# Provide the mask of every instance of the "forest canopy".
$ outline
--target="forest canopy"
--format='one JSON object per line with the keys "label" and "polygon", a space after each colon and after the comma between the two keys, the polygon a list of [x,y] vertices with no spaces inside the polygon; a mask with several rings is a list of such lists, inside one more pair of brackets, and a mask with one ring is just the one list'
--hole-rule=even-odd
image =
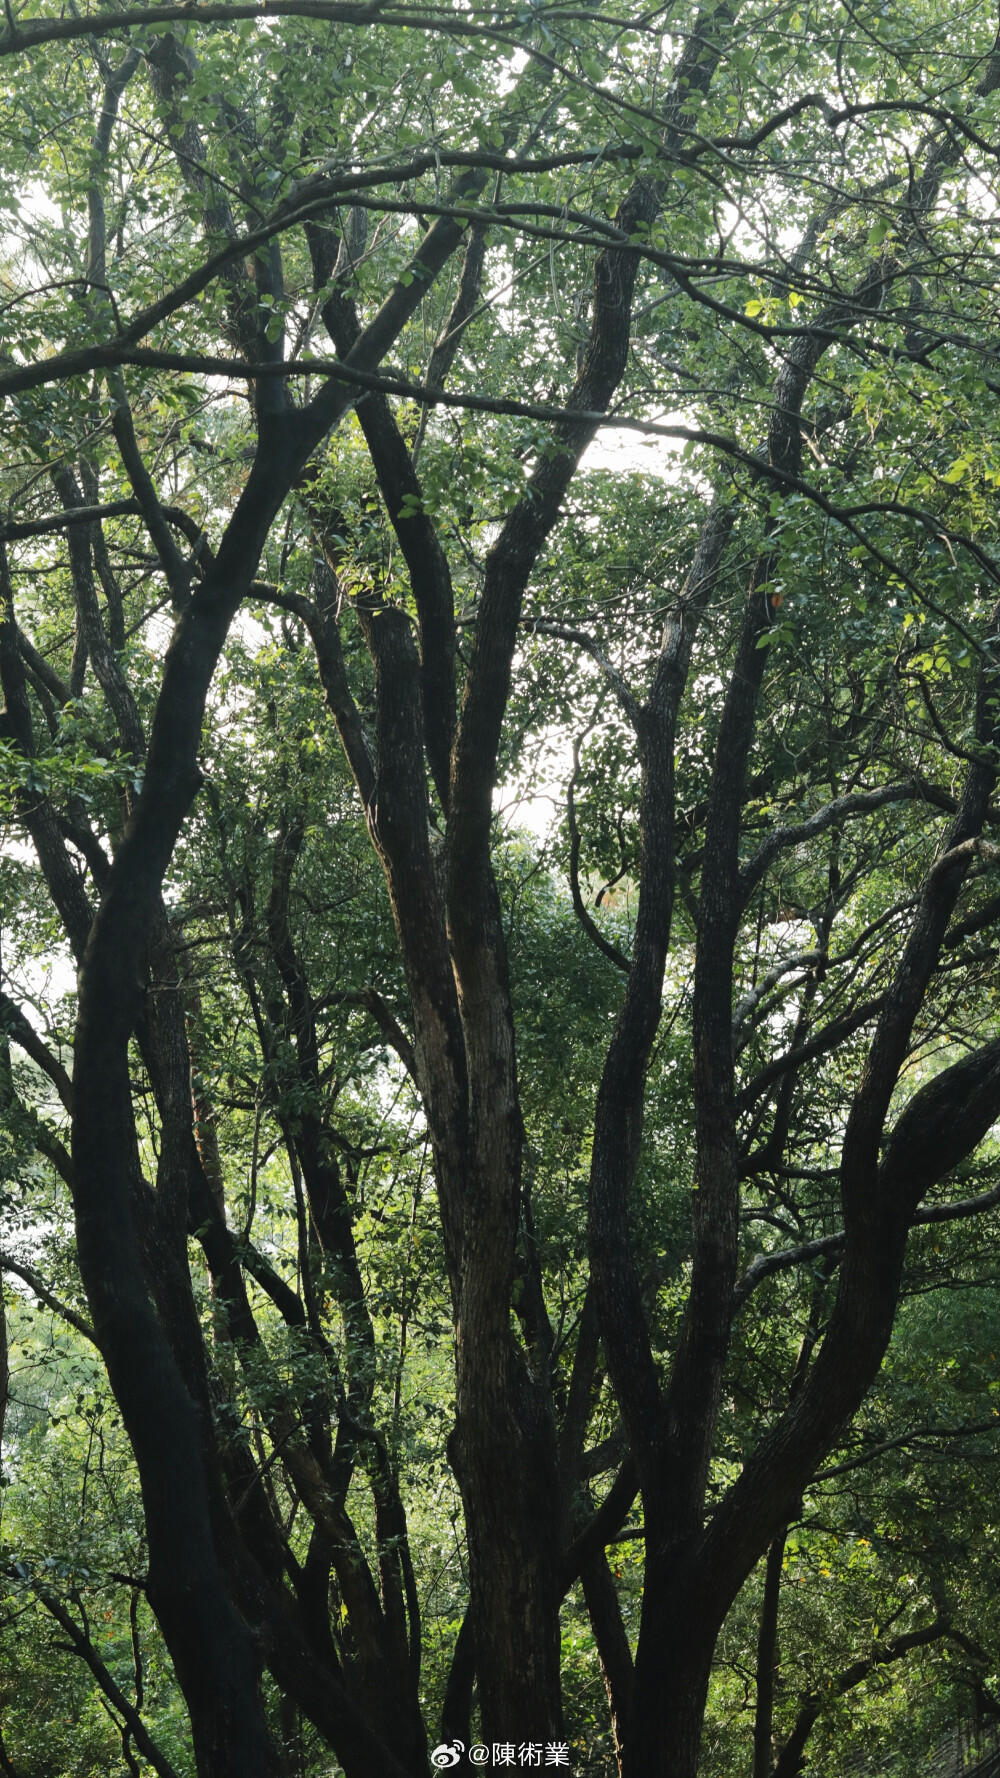
{"label": "forest canopy", "polygon": [[7,0],[0,37],[0,1332],[0,1770],[11,1778],[426,1778],[432,1769],[565,1768],[584,1778],[829,1778],[854,1769],[910,1774],[959,1727],[1000,1721],[1000,1000],[1000,464],[997,251],[1000,41],[986,7],[929,0],[675,0],[651,9],[556,0],[215,0],[145,5]]}

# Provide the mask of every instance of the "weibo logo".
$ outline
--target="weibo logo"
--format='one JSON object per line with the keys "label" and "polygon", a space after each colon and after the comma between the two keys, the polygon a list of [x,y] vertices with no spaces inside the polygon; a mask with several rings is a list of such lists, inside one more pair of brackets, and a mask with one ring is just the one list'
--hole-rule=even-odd
{"label": "weibo logo", "polygon": [[457,1766],[464,1751],[464,1743],[459,1739],[450,1744],[441,1744],[433,1749],[430,1756],[432,1766],[440,1770]]}

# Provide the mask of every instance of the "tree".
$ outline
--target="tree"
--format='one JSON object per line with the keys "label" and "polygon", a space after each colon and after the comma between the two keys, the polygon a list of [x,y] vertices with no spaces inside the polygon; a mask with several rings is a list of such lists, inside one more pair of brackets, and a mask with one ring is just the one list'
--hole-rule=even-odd
{"label": "tree", "polygon": [[[29,1235],[11,1269],[97,1346],[141,1484],[149,1603],[184,1695],[199,1774],[280,1772],[305,1718],[351,1777],[427,1770],[418,1586],[400,1442],[408,1339],[430,1300],[453,1327],[453,1379],[434,1385],[461,1502],[469,1607],[450,1657],[441,1736],[469,1746],[474,1696],[483,1741],[564,1745],[559,1612],[579,1578],[603,1673],[624,1778],[694,1778],[717,1638],[749,1575],[801,1514],[803,1496],[860,1411],[892,1337],[911,1227],[989,1215],[996,1191],[959,1189],[1000,1111],[1000,1042],[980,935],[990,930],[997,731],[991,216],[998,61],[989,31],[929,5],[852,9],[833,28],[802,8],[722,4],[634,17],[554,5],[516,14],[281,0],[267,10],[216,0],[202,6],[7,16],[6,160],[20,181],[7,254],[2,681],[10,817],[33,851],[13,850],[6,992],[5,1127],[71,1194],[79,1281],[46,1278]],[[535,883],[552,866],[505,835],[494,799],[547,746],[569,779],[560,861],[577,923]],[[683,445],[660,479],[607,475],[584,461],[603,426]],[[64,940],[78,975],[73,1030],[31,1017],[31,953]],[[643,1589],[635,1661],[606,1551],[642,1495]],[[405,1203],[436,1251],[430,1273],[383,1250]],[[769,1378],[754,1402],[745,1374],[763,1324]]]}

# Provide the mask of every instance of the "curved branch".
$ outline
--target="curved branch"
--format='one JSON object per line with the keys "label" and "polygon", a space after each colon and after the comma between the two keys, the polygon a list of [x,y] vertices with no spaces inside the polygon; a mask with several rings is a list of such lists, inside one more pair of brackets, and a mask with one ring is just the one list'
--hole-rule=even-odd
{"label": "curved branch", "polygon": [[738,1092],[736,1103],[738,1111],[747,1110],[761,1094],[765,1092],[786,1073],[830,1052],[878,1014],[883,1004],[884,995],[862,1003],[851,1012],[833,1020],[809,1041],[773,1059]]}
{"label": "curved branch", "polygon": [[[80,1628],[58,1598],[48,1588],[31,1579],[29,1583],[41,1603],[69,1638],[73,1651],[88,1667],[104,1695],[123,1720],[138,1749],[160,1778],[178,1778],[176,1771],[152,1739],[142,1718],[122,1692],[85,1631]],[[16,1578],[22,1578],[15,1567]]]}
{"label": "curved branch", "polygon": [[18,1277],[27,1284],[37,1298],[62,1319],[93,1344],[98,1345],[97,1337],[92,1326],[74,1310],[57,1298],[33,1267],[23,1262],[15,1260],[8,1255],[0,1253],[0,1272],[7,1271]]}
{"label": "curved branch", "polygon": [[855,793],[834,799],[800,824],[778,826],[766,838],[753,856],[741,868],[740,877],[745,900],[761,880],[772,860],[779,852],[807,842],[840,821],[872,812],[890,803],[912,799],[921,795],[918,786],[911,782],[887,786],[877,791]]}
{"label": "curved branch", "polygon": [[936,884],[954,868],[966,865],[974,858],[979,858],[991,865],[1000,862],[1000,848],[977,836],[952,847],[939,856],[933,865],[927,879],[928,885]]}
{"label": "curved branch", "polygon": [[[877,1667],[899,1660],[917,1648],[924,1647],[947,1636],[950,1628],[949,1621],[940,1617],[922,1630],[908,1632],[885,1644],[876,1643],[871,1653],[851,1665],[828,1685],[824,1695],[840,1696],[864,1681]],[[813,1692],[804,1700],[792,1732],[781,1751],[774,1770],[773,1778],[797,1778],[804,1768],[803,1757],[806,1744],[822,1709],[821,1695]]]}
{"label": "curved branch", "polygon": [[607,1494],[589,1522],[574,1540],[565,1553],[560,1570],[560,1587],[563,1595],[576,1579],[585,1563],[614,1540],[624,1524],[639,1492],[639,1477],[634,1459],[630,1454],[625,1459]]}
{"label": "curved branch", "polygon": [[346,1005],[362,1007],[371,1015],[391,1048],[395,1051],[411,1079],[418,1085],[415,1053],[412,1043],[402,1028],[384,997],[373,987],[367,985],[359,990],[339,991],[325,998],[323,1005]]}
{"label": "curved branch", "polygon": [[572,643],[581,648],[593,658],[605,676],[632,728],[639,734],[642,722],[642,706],[624,677],[612,664],[596,641],[586,632],[530,617],[521,619],[521,627],[532,633]]}
{"label": "curved branch", "polygon": [[[838,1261],[842,1254],[846,1237],[841,1230],[797,1246],[757,1256],[747,1268],[734,1296],[734,1315],[740,1310],[750,1295],[766,1277],[816,1259],[829,1257]],[[969,1198],[926,1207],[917,1211],[911,1220],[911,1228],[969,1219],[983,1214],[1000,1205],[1000,1184],[989,1191]]]}
{"label": "curved branch", "polygon": [[572,903],[579,922],[591,941],[605,957],[627,976],[631,970],[631,962],[621,949],[603,934],[586,907],[581,892],[579,879],[580,837],[575,808],[575,783],[579,770],[579,741],[574,739],[573,754],[573,770],[567,788],[567,819],[570,837],[569,874]]}
{"label": "curved branch", "polygon": [[59,1060],[51,1052],[32,1026],[21,1008],[4,992],[0,989],[0,1019],[6,1026],[7,1033],[47,1076],[56,1088],[63,1106],[68,1110],[71,1102],[72,1084],[69,1076]]}

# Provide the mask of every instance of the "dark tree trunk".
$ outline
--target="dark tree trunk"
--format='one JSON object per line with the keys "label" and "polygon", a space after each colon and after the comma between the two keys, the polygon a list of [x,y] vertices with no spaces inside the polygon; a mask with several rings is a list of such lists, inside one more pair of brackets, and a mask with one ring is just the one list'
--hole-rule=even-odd
{"label": "dark tree trunk", "polygon": [[768,1550],[757,1648],[753,1778],[771,1778],[773,1758],[773,1723],[778,1641],[777,1633],[781,1583],[787,1527],[782,1527]]}
{"label": "dark tree trunk", "polygon": [[630,1707],[634,1676],[633,1660],[610,1567],[606,1555],[602,1552],[586,1560],[581,1569],[581,1584],[596,1643],[610,1709],[612,1731],[619,1771],[623,1769],[625,1747],[628,1740]]}

